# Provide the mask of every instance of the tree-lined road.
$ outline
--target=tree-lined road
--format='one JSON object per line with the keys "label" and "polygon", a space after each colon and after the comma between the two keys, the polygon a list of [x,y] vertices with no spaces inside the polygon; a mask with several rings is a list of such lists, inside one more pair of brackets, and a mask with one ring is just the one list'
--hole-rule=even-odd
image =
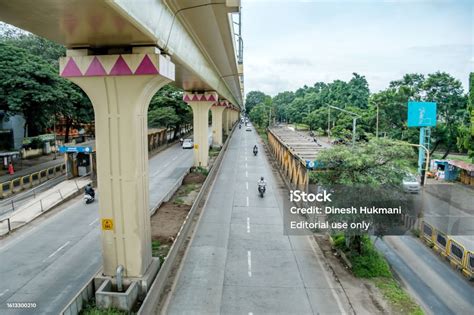
{"label": "tree-lined road", "polygon": [[[12,237],[1,241],[0,250],[1,263],[0,270],[0,314],[7,311],[7,302],[32,302],[37,303],[37,308],[33,310],[24,309],[8,310],[8,314],[58,314],[62,309],[101,266],[102,261],[98,212],[98,202],[86,206],[81,198],[76,202],[52,216],[15,233]],[[177,144],[149,159],[150,185],[150,209],[166,195],[177,180],[181,176],[192,166],[193,150],[184,150]]]}
{"label": "tree-lined road", "polygon": [[[252,155],[252,148],[258,141],[254,131],[248,133],[243,129],[237,131],[232,138],[220,169],[207,201],[193,239],[189,246],[170,298],[164,307],[167,314],[338,314],[349,313],[345,296],[337,283],[321,261],[321,252],[315,243],[307,236],[286,236],[283,232],[283,200],[288,192],[282,188],[282,182],[276,177],[267,161],[262,146],[257,157]],[[263,175],[268,182],[267,191],[263,199],[258,196],[257,181]]]}

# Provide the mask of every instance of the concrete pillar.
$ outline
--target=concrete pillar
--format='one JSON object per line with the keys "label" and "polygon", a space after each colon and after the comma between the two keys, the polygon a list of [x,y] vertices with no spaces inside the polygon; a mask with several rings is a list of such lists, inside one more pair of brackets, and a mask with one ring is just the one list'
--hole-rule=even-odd
{"label": "concrete pillar", "polygon": [[133,54],[95,56],[89,55],[87,50],[69,50],[66,57],[60,58],[60,74],[80,86],[90,99],[94,108],[96,141],[99,200],[99,211],[101,223],[101,233],[103,260],[103,273],[107,276],[114,276],[118,265],[123,265],[126,277],[143,277],[152,261],[149,207],[147,131],[147,112],[149,103],[152,97],[160,88],[174,79],[174,65],[155,48],[151,47],[133,48]]}
{"label": "concrete pillar", "polygon": [[212,144],[213,146],[217,146],[219,147],[223,145],[223,133],[222,135],[223,127],[223,114],[226,107],[226,102],[224,101],[222,102],[217,103],[211,107],[212,117]]}
{"label": "concrete pillar", "polygon": [[225,127],[226,133],[227,135],[231,134],[229,132],[231,129],[230,119],[231,115],[231,111],[230,104],[226,110],[226,122]]}
{"label": "concrete pillar", "polygon": [[217,102],[218,96],[216,92],[207,92],[203,94],[198,94],[186,92],[183,96],[183,100],[192,108],[193,114],[194,151],[194,166],[200,166],[206,168],[208,167],[208,155],[209,151],[208,134],[208,118],[209,110],[213,104]]}

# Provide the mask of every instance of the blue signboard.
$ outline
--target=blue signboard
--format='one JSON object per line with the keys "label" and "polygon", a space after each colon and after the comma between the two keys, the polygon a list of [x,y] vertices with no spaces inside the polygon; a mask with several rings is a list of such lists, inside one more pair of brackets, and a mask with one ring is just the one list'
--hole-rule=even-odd
{"label": "blue signboard", "polygon": [[86,147],[80,146],[72,147],[66,146],[62,146],[59,148],[59,152],[62,153],[92,153],[93,151],[92,147]]}
{"label": "blue signboard", "polygon": [[428,127],[436,125],[436,118],[437,104],[433,102],[408,102],[408,127]]}
{"label": "blue signboard", "polygon": [[316,160],[313,161],[309,160],[305,160],[306,164],[306,168],[309,169],[318,169],[316,168],[321,167],[321,164]]}

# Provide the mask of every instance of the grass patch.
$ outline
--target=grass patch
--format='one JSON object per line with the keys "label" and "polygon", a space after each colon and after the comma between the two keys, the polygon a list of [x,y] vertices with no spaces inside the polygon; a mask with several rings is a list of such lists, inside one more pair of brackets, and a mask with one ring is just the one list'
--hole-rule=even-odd
{"label": "grass patch", "polygon": [[180,196],[184,196],[187,195],[193,191],[196,190],[197,186],[197,184],[193,183],[189,183],[191,184],[186,184],[181,187],[180,192]]}
{"label": "grass patch", "polygon": [[268,144],[268,136],[265,128],[256,128],[258,134],[264,142],[266,144]]}
{"label": "grass patch", "polygon": [[393,278],[376,278],[372,279],[377,288],[381,291],[383,295],[399,312],[403,314],[416,315],[422,315],[424,314],[422,310],[418,304],[413,301],[409,294],[407,294]]}
{"label": "grass patch", "polygon": [[125,315],[128,313],[126,312],[111,308],[107,309],[100,309],[96,306],[95,301],[95,299],[93,299],[86,304],[84,309],[78,314],[83,315]]}
{"label": "grass patch", "polygon": [[170,247],[171,246],[164,245],[166,246],[161,245],[160,241],[156,240],[152,240],[152,257],[158,257],[160,260],[160,266],[162,265],[169,251]]}
{"label": "grass patch", "polygon": [[183,199],[178,197],[179,198],[177,198],[172,202],[177,205],[182,205],[184,204],[184,200]]}
{"label": "grass patch", "polygon": [[352,271],[355,276],[361,278],[388,277],[392,277],[389,266],[384,258],[375,248],[371,240],[367,235],[361,236],[361,252],[359,253],[346,247],[345,236],[341,233],[335,235],[333,238],[335,247],[345,252],[352,265]]}
{"label": "grass patch", "polygon": [[388,264],[384,257],[376,250],[371,239],[366,235],[361,237],[361,253],[351,251],[346,245],[344,233],[339,233],[332,236],[334,247],[335,247],[345,252],[352,265],[352,271],[355,276],[361,278],[369,278],[382,293],[385,299],[389,301],[392,306],[401,314],[420,315],[424,314],[420,307],[400,286],[394,278],[391,272]]}
{"label": "grass patch", "polygon": [[209,170],[207,170],[207,169],[200,166],[196,167],[191,171],[195,172],[200,173],[206,176],[209,174]]}
{"label": "grass patch", "polygon": [[209,151],[209,156],[212,157],[218,156],[219,153],[221,149],[219,148],[211,148]]}

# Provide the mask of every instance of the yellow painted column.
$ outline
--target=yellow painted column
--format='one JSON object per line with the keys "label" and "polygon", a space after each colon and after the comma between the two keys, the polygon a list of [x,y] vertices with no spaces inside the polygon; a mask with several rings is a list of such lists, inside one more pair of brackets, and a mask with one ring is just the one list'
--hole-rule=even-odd
{"label": "yellow painted column", "polygon": [[208,125],[208,117],[211,106],[218,101],[218,96],[216,92],[205,92],[204,94],[200,94],[185,92],[182,99],[192,108],[193,114],[194,151],[194,166],[200,166],[206,168],[208,167],[209,142]]}
{"label": "yellow painted column", "polygon": [[140,277],[144,275],[152,260],[149,206],[147,127],[147,112],[149,103],[152,97],[160,88],[174,79],[174,65],[155,48],[149,47],[133,49],[133,54],[95,56],[87,54],[87,50],[73,50],[68,52],[66,57],[60,59],[60,74],[80,86],[90,99],[94,107],[96,140],[99,204],[104,275],[114,276],[118,265],[124,265],[125,277]]}
{"label": "yellow painted column", "polygon": [[223,136],[222,132],[223,128],[223,113],[226,107],[226,101],[222,101],[222,102],[217,103],[211,107],[212,117],[212,145],[215,146],[222,146],[223,144]]}

